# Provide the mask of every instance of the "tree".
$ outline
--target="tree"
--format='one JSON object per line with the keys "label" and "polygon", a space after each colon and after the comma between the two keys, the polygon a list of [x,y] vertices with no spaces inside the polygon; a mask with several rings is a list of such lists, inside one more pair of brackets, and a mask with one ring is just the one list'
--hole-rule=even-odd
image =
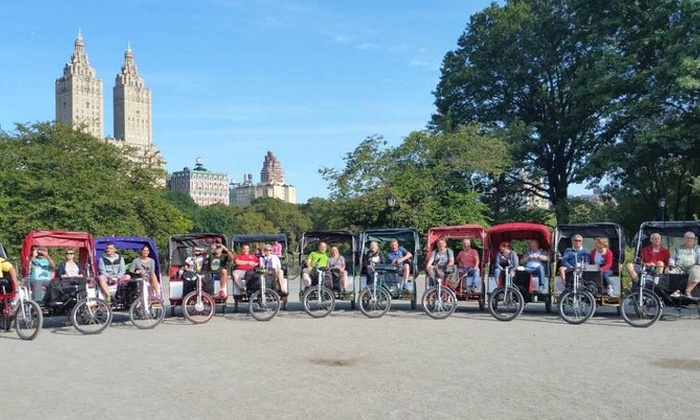
{"label": "tree", "polygon": [[250,209],[259,213],[274,226],[277,232],[286,234],[291,248],[295,245],[297,240],[303,232],[311,229],[312,225],[311,219],[301,211],[300,206],[296,204],[285,202],[279,199],[270,197],[263,197],[252,200]]}
{"label": "tree", "polygon": [[0,147],[3,151],[0,157],[0,223],[3,227],[0,240],[17,247],[29,231],[37,229],[50,229],[87,231],[96,236],[127,235],[142,235],[151,237],[163,244],[170,232],[187,231],[193,226],[188,217],[166,200],[164,190],[157,186],[160,173],[126,159],[123,149],[98,141],[92,136],[61,124],[39,123],[30,126],[16,125],[16,133],[0,132]]}
{"label": "tree", "polygon": [[600,42],[588,29],[585,16],[580,16],[572,2],[561,0],[510,0],[503,6],[493,4],[483,11],[472,16],[465,32],[458,40],[459,49],[447,53],[443,61],[441,78],[435,92],[437,112],[432,119],[433,128],[449,133],[460,125],[476,121],[501,134],[510,142],[514,165],[508,176],[520,176],[527,192],[549,200],[557,209],[557,219],[561,222],[568,221],[568,210],[565,204],[570,183],[582,181],[580,171],[592,154],[612,140],[603,134],[605,122],[601,117],[609,114],[611,106],[609,77],[600,65],[604,49],[599,48]]}

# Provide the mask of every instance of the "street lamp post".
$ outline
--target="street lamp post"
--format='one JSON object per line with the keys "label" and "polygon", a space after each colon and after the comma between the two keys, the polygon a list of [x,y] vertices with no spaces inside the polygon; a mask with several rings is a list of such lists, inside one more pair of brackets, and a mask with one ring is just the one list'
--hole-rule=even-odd
{"label": "street lamp post", "polygon": [[665,217],[666,201],[664,197],[661,197],[658,202],[658,205],[660,209],[661,217],[661,221],[664,222],[665,222]]}
{"label": "street lamp post", "polygon": [[396,199],[392,192],[386,198],[386,203],[389,210],[390,218],[390,227],[394,227],[394,212],[396,205]]}

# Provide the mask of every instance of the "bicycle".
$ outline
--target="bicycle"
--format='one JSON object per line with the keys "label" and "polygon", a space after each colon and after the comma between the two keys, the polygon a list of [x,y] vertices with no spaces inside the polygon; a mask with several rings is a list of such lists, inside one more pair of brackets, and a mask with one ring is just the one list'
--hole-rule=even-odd
{"label": "bicycle", "polygon": [[392,301],[391,292],[387,289],[382,280],[386,273],[398,273],[398,267],[394,265],[373,265],[373,280],[371,284],[364,288],[358,297],[359,308],[362,313],[369,318],[379,318],[386,314],[390,309]]}
{"label": "bicycle", "polygon": [[503,286],[497,288],[489,295],[488,304],[489,311],[493,317],[500,321],[510,321],[518,317],[522,312],[524,308],[524,299],[522,294],[517,287],[513,286],[513,281],[514,273],[512,272],[510,264],[503,268],[504,280]]}
{"label": "bicycle", "polygon": [[[80,332],[87,335],[100,333],[110,325],[113,318],[112,306],[104,300],[97,297],[99,292],[99,287],[96,280],[91,281],[95,286],[95,290],[94,297],[89,293],[87,283],[83,298],[79,300],[73,307],[69,316],[71,324]],[[88,264],[86,270],[89,274],[90,269]]]}
{"label": "bicycle", "polygon": [[659,275],[656,271],[656,267],[652,266],[643,269],[639,279],[633,286],[629,292],[623,298],[620,305],[620,311],[622,316],[626,323],[634,327],[646,328],[657,322],[662,316],[664,305],[663,301],[654,290],[659,282]]}
{"label": "bicycle", "polygon": [[277,272],[273,269],[269,270],[261,267],[256,267],[255,272],[260,282],[260,289],[252,293],[249,298],[249,314],[255,319],[259,321],[269,321],[277,315],[280,309],[281,303],[281,299],[278,293],[271,288],[267,287],[267,276],[271,275],[275,276]]}
{"label": "bicycle", "polygon": [[308,287],[304,292],[302,296],[302,305],[306,313],[315,318],[322,318],[330,314],[333,310],[335,306],[335,297],[333,291],[325,285],[326,274],[329,270],[329,267],[316,267],[318,274],[318,284]]}
{"label": "bicycle", "polygon": [[589,291],[585,287],[582,280],[584,262],[578,260],[572,274],[572,283],[570,287],[559,297],[558,310],[560,317],[568,323],[575,325],[582,324],[592,317],[595,312],[597,306],[595,296]]}
{"label": "bicycle", "polygon": [[152,329],[159,325],[164,320],[165,314],[164,305],[161,299],[149,293],[148,279],[150,274],[147,272],[137,277],[139,292],[140,296],[131,304],[129,311],[129,317],[134,326],[140,329]]}
{"label": "bicycle", "polygon": [[216,306],[214,299],[211,295],[203,290],[203,275],[198,264],[194,261],[194,271],[183,271],[183,281],[196,282],[195,290],[187,294],[183,299],[181,305],[183,316],[189,321],[196,324],[206,323],[212,318],[215,312]]}
{"label": "bicycle", "polygon": [[[444,279],[439,277],[437,267],[432,267],[434,285],[427,288],[424,293],[421,300],[424,311],[432,318],[437,319],[444,319],[452,315],[456,309],[457,305],[457,298],[455,293],[449,285],[445,285]],[[444,271],[446,276],[448,273],[449,268]]]}
{"label": "bicycle", "polygon": [[11,292],[8,293],[6,289],[6,282],[1,282],[0,296],[2,296],[0,303],[0,329],[3,331],[9,331],[13,324],[17,335],[23,340],[34,340],[38,335],[43,324],[43,314],[40,306],[32,300],[28,299],[29,293],[29,288],[25,279],[18,284],[18,289],[17,293]]}

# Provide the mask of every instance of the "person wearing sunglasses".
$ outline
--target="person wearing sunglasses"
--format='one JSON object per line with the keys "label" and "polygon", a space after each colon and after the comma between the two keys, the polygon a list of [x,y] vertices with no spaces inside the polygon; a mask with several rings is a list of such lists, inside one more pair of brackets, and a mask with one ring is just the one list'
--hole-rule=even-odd
{"label": "person wearing sunglasses", "polygon": [[77,278],[84,278],[84,273],[80,265],[76,262],[75,253],[72,249],[68,249],[65,254],[66,260],[62,262],[59,266],[57,270],[57,276],[62,279]]}
{"label": "person wearing sunglasses", "polygon": [[576,268],[577,264],[583,264],[588,262],[590,258],[590,251],[583,246],[583,239],[581,235],[576,234],[571,237],[572,246],[566,249],[559,261],[559,274],[563,284],[566,285],[566,274],[573,271]]}

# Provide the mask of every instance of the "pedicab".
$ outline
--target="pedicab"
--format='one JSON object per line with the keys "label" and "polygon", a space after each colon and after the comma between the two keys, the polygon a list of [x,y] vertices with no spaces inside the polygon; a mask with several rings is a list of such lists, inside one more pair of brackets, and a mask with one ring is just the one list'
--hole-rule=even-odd
{"label": "pedicab", "polygon": [[[128,310],[130,320],[138,329],[153,329],[163,321],[165,314],[164,306],[161,299],[149,292],[150,288],[146,280],[148,276],[139,276],[141,280],[136,281],[136,275],[132,275],[132,281],[113,281],[109,278],[107,283],[111,299],[110,303],[113,311]],[[122,251],[132,251],[139,253],[143,247],[147,247],[149,251],[149,257],[154,260],[156,278],[161,285],[163,284],[159,257],[156,244],[151,238],[131,236],[113,236],[111,237],[99,237],[95,239],[96,259],[98,268],[101,261],[110,265],[109,260],[103,259],[108,244],[113,243],[123,260]],[[124,264],[128,266],[133,259],[128,261],[124,259]]]}
{"label": "pedicab", "polygon": [[[486,271],[488,275],[487,291],[489,312],[497,319],[504,321],[509,321],[516,318],[522,311],[526,303],[544,303],[546,312],[552,311],[551,288],[549,281],[549,265],[546,261],[552,261],[552,237],[548,226],[537,223],[528,223],[517,222],[501,224],[493,226],[487,230],[488,257]],[[518,261],[529,249],[529,243],[532,239],[538,241],[544,272],[541,286],[537,285],[535,279],[539,276],[520,265],[503,270],[504,279],[497,279],[493,276],[496,258],[501,243],[509,242],[512,248],[518,255]]]}
{"label": "pedicab", "polygon": [[[30,299],[29,287],[26,281],[17,277],[17,289],[15,289],[10,276],[9,271],[3,271],[4,276],[0,278],[0,332],[7,332],[14,326],[16,332],[21,339],[26,340],[32,340],[38,336],[43,324],[43,315],[41,307],[37,303]],[[12,264],[12,267],[16,269],[8,256],[4,246],[0,243],[0,262]]]}
{"label": "pedicab", "polygon": [[[201,273],[201,265],[199,255],[209,250],[217,244],[228,246],[228,240],[224,234],[216,233],[191,233],[174,235],[169,238],[166,250],[166,255],[168,267],[168,296],[171,307],[171,316],[174,316],[176,306],[181,306],[184,317],[195,323],[206,322],[214,315],[217,303],[222,305],[225,314],[228,296],[222,296],[218,293],[221,289],[221,279],[208,273]],[[197,281],[198,274],[203,276],[202,282]],[[194,276],[188,275],[192,271],[196,272]],[[231,272],[229,269],[226,277],[230,277]],[[230,285],[229,279],[225,279],[227,285]],[[227,286],[226,290],[230,290]]]}
{"label": "pedicab", "polygon": [[[484,267],[488,259],[486,241],[486,230],[480,225],[466,225],[433,227],[428,230],[426,241],[426,253],[425,262],[429,260],[431,253],[436,246],[437,240],[441,238],[446,239],[448,248],[453,249],[456,266],[459,253],[463,248],[462,242],[465,238],[471,240],[471,245],[477,252],[479,256],[478,274],[474,273],[470,279],[467,271],[457,267],[447,278],[447,282],[444,286],[451,289],[458,301],[478,301],[479,309],[483,311],[485,307],[484,278],[485,274]],[[429,272],[426,276],[426,294],[429,288]],[[424,302],[424,310],[429,313]]]}
{"label": "pedicab", "polygon": [[650,244],[651,234],[658,233],[661,237],[661,245],[669,250],[672,259],[676,249],[684,245],[684,236],[686,232],[693,232],[696,238],[700,236],[700,221],[648,221],[642,223],[633,240],[636,257],[635,261],[641,272],[639,276],[640,281],[634,282],[622,299],[620,310],[622,317],[629,325],[637,327],[648,327],[654,324],[662,316],[664,307],[672,307],[677,309],[679,316],[683,309],[695,308],[700,316],[700,287],[696,287],[691,291],[691,296],[687,296],[685,292],[688,285],[688,273],[680,273],[675,268],[667,267],[664,273],[657,272],[655,267],[642,268],[641,263],[641,250]]}
{"label": "pedicab", "polygon": [[[420,248],[418,231],[411,228],[379,228],[363,231],[359,237],[358,244],[360,248],[359,258],[360,266],[357,283],[361,291],[358,296],[358,302],[361,312],[371,318],[381,317],[389,311],[393,300],[409,300],[411,309],[416,309],[417,293],[418,261]],[[390,244],[393,239],[397,240],[401,246],[411,253],[412,257],[406,262],[410,269],[408,281],[404,281],[401,271],[402,267],[388,261],[368,262],[366,257],[370,246],[372,242],[377,242],[380,251],[385,255],[390,251]]]}
{"label": "pedicab", "polygon": [[[586,321],[595,313],[596,307],[601,306],[615,307],[620,311],[621,281],[621,276],[624,259],[625,236],[623,230],[618,224],[610,222],[594,222],[590,223],[568,224],[557,225],[554,230],[554,247],[556,254],[556,264],[553,264],[556,300],[560,316],[567,322],[573,324],[579,324]],[[583,247],[590,251],[595,249],[596,238],[608,238],[608,248],[613,254],[612,273],[609,278],[613,290],[606,293],[606,289],[600,269],[589,257],[577,262],[576,267],[566,274],[566,280],[564,284],[558,273],[562,258],[567,248],[571,248],[573,243],[571,238],[576,235],[580,235],[583,239]]]}
{"label": "pedicab", "polygon": [[[45,316],[67,316],[74,327],[83,334],[96,334],[108,327],[112,320],[112,313],[110,305],[105,301],[97,297],[97,268],[95,262],[95,252],[94,239],[89,233],[83,232],[61,231],[32,231],[24,238],[21,254],[21,265],[22,277],[29,283],[31,298],[41,306]],[[78,259],[77,263],[85,274],[83,277],[57,278],[53,269],[47,276],[39,276],[34,261],[34,251],[39,247],[46,247],[49,255],[51,250],[64,249],[71,249],[77,252]],[[39,254],[44,257],[43,249]]]}
{"label": "pedicab", "polygon": [[249,314],[256,320],[265,321],[272,319],[281,309],[286,309],[288,298],[288,282],[287,269],[288,241],[286,234],[231,234],[231,245],[237,255],[245,244],[250,247],[250,253],[262,258],[263,249],[257,249],[277,242],[282,247],[278,250],[282,272],[282,282],[277,275],[277,271],[272,268],[261,267],[247,270],[245,275],[246,281],[246,289],[242,290],[233,282],[234,311],[237,311],[240,303],[248,303]]}
{"label": "pedicab", "polygon": [[[303,233],[299,242],[299,267],[306,267],[307,258],[310,253],[317,250],[319,243],[323,242],[327,244],[328,252],[333,245],[338,248],[340,255],[345,262],[345,270],[335,267],[307,267],[309,285],[305,285],[304,274],[300,282],[299,298],[305,311],[312,317],[319,318],[326,316],[332,312],[337,300],[349,300],[351,309],[355,309],[355,288],[354,284],[356,261],[356,238],[352,232],[345,230],[337,230],[335,231],[308,231]],[[348,282],[346,287],[342,286],[344,281]]]}

